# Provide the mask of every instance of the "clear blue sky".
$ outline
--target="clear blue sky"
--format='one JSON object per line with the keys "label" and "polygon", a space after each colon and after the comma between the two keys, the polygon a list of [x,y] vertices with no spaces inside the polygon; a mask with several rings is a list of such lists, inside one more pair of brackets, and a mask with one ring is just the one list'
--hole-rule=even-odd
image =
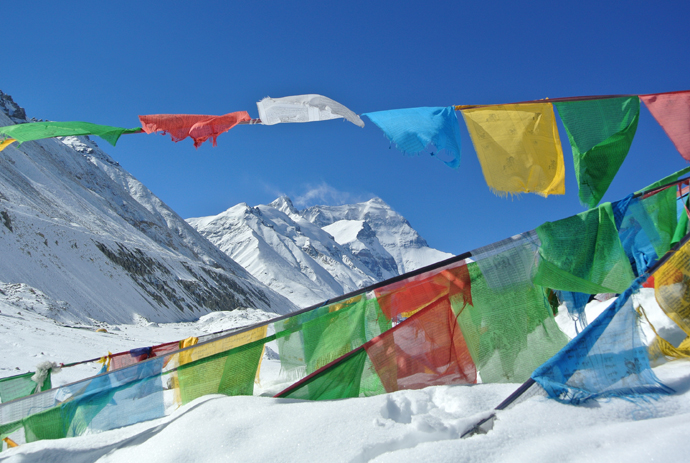
{"label": "clear blue sky", "polygon": [[[105,2],[92,1],[3,1],[1,90],[13,96],[31,117],[61,121],[78,120],[124,127],[138,127],[138,114],[174,113],[219,114],[243,110],[258,118],[255,102],[261,99],[316,92],[337,100],[357,113],[409,107],[502,103],[579,95],[638,94],[690,89],[690,1],[540,1],[536,2],[396,1],[299,2],[249,1],[131,1]],[[488,190],[464,123],[461,166],[457,171],[430,157],[406,157],[390,145],[379,129],[366,119],[363,130],[343,120],[304,124],[237,127],[219,137],[217,149],[207,143],[195,151],[190,138],[174,145],[166,135],[125,135],[115,149],[102,141],[98,144],[184,218],[216,214],[238,203],[266,204],[281,194],[287,194],[300,205],[353,203],[377,195],[406,217],[432,247],[456,254],[582,211],[578,198],[571,152],[564,129],[559,126],[566,162],[566,196],[543,198],[530,193],[514,199],[498,198]],[[644,106],[633,147],[604,200],[615,200],[687,165]]]}

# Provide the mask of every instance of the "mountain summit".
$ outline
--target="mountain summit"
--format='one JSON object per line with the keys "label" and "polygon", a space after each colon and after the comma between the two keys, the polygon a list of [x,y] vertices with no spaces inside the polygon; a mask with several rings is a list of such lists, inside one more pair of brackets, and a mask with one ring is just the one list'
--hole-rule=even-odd
{"label": "mountain summit", "polygon": [[429,247],[425,240],[410,226],[409,222],[378,197],[366,202],[341,206],[314,206],[299,212],[287,196],[283,196],[266,205],[251,207],[243,202],[215,216],[187,219],[188,223],[259,280],[300,307],[305,307],[453,256]]}

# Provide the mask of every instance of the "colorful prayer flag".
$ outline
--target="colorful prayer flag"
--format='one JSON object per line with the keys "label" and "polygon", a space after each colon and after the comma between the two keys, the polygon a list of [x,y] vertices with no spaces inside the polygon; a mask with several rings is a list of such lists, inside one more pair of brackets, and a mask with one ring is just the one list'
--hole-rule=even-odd
{"label": "colorful prayer flag", "polygon": [[389,319],[397,322],[399,318],[408,318],[418,311],[444,297],[449,297],[453,298],[458,295],[462,296],[463,303],[472,303],[470,279],[466,264],[462,261],[444,267],[435,271],[416,276],[376,289],[375,293],[382,312]]}
{"label": "colorful prayer flag", "polygon": [[459,384],[471,384],[476,382],[476,368],[468,351],[448,296],[446,295],[427,306],[393,328],[328,364],[275,396],[280,397],[314,400],[328,400],[373,395],[407,389],[418,389],[434,385]]}
{"label": "colorful prayer flag", "polygon": [[622,293],[634,278],[631,267],[620,240],[614,220],[614,214],[610,203],[604,203],[599,207],[562,220],[544,223],[536,229],[541,242],[539,251],[540,257],[538,269],[533,283],[552,289],[594,294],[611,292]]}
{"label": "colorful prayer flag", "polygon": [[12,138],[8,138],[0,142],[0,151],[4,150],[9,145],[17,140]]}
{"label": "colorful prayer flag", "polygon": [[190,136],[194,141],[194,145],[197,149],[202,143],[211,137],[213,146],[217,146],[216,140],[219,135],[229,130],[241,122],[246,122],[252,120],[246,111],[239,111],[219,116],[203,115],[169,114],[147,115],[139,116],[143,131],[148,134],[160,131],[164,134],[169,133],[173,142],[178,142]]}
{"label": "colorful prayer flag", "polygon": [[690,91],[682,91],[656,94],[642,95],[638,96],[642,100],[669,137],[684,159],[690,162]]}
{"label": "colorful prayer flag", "polygon": [[533,192],[545,197],[552,194],[565,194],[565,171],[562,150],[552,105],[548,103],[528,103],[522,104],[499,105],[462,110],[462,112],[483,170],[486,181],[493,192],[500,194],[512,194]]}
{"label": "colorful prayer flag", "polygon": [[447,107],[428,107],[401,109],[368,113],[363,114],[367,117],[382,130],[391,143],[395,144],[398,149],[406,154],[412,155],[420,153],[429,147],[434,147],[438,151],[446,151],[453,157],[450,161],[443,161],[450,167],[455,168],[459,167],[461,149],[460,144],[460,132],[457,117],[453,106]]}
{"label": "colorful prayer flag", "polygon": [[339,118],[343,118],[360,127],[364,127],[363,121],[353,112],[342,104],[324,96],[316,94],[307,94],[276,98],[267,97],[257,103],[259,114],[262,124],[267,125],[272,125],[280,123],[299,122],[309,122],[329,120]]}
{"label": "colorful prayer flag", "polygon": [[690,304],[688,304],[688,296],[690,288],[690,244],[685,244],[659,269],[654,273],[654,286],[656,299],[659,305],[670,318],[690,337]]}
{"label": "colorful prayer flag", "polygon": [[[508,275],[514,271],[525,277],[522,266],[493,268],[494,272],[504,274],[491,279],[514,284],[490,286],[490,279],[483,274],[482,267],[478,262],[472,262],[467,265],[471,277],[472,293],[472,306],[468,305],[459,313],[457,320],[470,353],[480,375],[483,383],[502,382],[524,382],[536,368],[558,351],[568,342],[568,338],[559,328],[553,316],[552,310],[541,287],[534,285],[530,280]],[[504,240],[506,256],[513,256],[510,243]]]}
{"label": "colorful prayer flag", "polygon": [[563,349],[534,371],[531,377],[545,390],[550,397],[559,401],[575,405],[601,397],[622,397],[630,399],[643,394],[666,394],[674,392],[669,388],[661,383],[651,369],[646,345],[642,341],[637,314],[633,306],[632,296],[648,276],[644,275],[637,280],[575,338],[566,345]]}
{"label": "colorful prayer flag", "polygon": [[87,122],[76,121],[60,122],[47,122],[32,122],[0,127],[0,133],[12,138],[21,143],[29,141],[54,137],[94,135],[101,137],[109,143],[115,146],[121,134],[138,133],[142,130],[138,128],[129,129],[95,124]]}
{"label": "colorful prayer flag", "polygon": [[555,103],[571,144],[581,204],[594,208],[598,204],[607,190],[627,155],[637,128],[639,116],[639,97],[627,97],[565,102]]}

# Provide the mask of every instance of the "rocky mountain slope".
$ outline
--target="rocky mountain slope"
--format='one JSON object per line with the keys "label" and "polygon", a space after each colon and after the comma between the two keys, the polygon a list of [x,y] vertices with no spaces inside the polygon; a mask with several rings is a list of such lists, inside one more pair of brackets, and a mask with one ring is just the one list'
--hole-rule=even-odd
{"label": "rocky mountain slope", "polygon": [[188,219],[189,223],[219,248],[258,279],[299,306],[305,307],[447,258],[452,255],[430,248],[405,219],[378,198],[362,203],[344,206],[315,206],[299,212],[288,197],[281,197],[269,204],[251,207],[243,202],[215,216]]}
{"label": "rocky mountain slope", "polygon": [[[35,289],[51,300],[49,317],[62,321],[79,320],[83,322],[98,320],[113,323],[128,323],[140,316],[155,322],[191,320],[211,311],[248,307],[282,313],[296,309],[290,301],[264,286],[239,265],[210,243],[87,137],[63,137],[9,145],[0,155],[0,286],[23,284]],[[0,91],[0,126],[26,122],[25,112],[7,95]]]}

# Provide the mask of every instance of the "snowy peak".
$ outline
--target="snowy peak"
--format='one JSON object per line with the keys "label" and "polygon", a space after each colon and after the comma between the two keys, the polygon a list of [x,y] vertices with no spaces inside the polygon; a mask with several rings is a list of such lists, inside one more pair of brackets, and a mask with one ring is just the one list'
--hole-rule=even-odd
{"label": "snowy peak", "polygon": [[289,198],[280,198],[269,205],[251,207],[241,204],[233,207],[214,217],[187,219],[199,232],[263,283],[302,307],[317,303],[337,295],[364,287],[376,281],[376,275],[360,262],[344,247],[338,245],[328,233],[300,217]]}
{"label": "snowy peak", "polygon": [[298,210],[294,206],[292,202],[289,197],[285,196],[281,196],[269,204],[268,206],[278,210],[286,214],[286,215],[295,216],[299,215]]}
{"label": "snowy peak", "polygon": [[[445,259],[451,255],[429,248],[426,243],[410,226],[408,222],[378,197],[363,203],[337,207],[316,206],[303,211],[296,210],[290,198],[283,196],[268,204],[250,207],[242,203],[216,216],[188,219],[188,223],[258,279],[299,306],[305,307],[398,275],[401,268],[408,271]],[[399,243],[406,243],[404,249],[395,248]]]}
{"label": "snowy peak", "polygon": [[304,218],[321,227],[326,227],[343,220],[362,221],[368,223],[381,245],[395,260],[399,274],[405,273],[452,256],[453,255],[430,248],[427,243],[411,226],[407,220],[392,209],[389,205],[379,198],[375,197],[366,202],[348,205],[336,206],[313,206],[300,213]]}

